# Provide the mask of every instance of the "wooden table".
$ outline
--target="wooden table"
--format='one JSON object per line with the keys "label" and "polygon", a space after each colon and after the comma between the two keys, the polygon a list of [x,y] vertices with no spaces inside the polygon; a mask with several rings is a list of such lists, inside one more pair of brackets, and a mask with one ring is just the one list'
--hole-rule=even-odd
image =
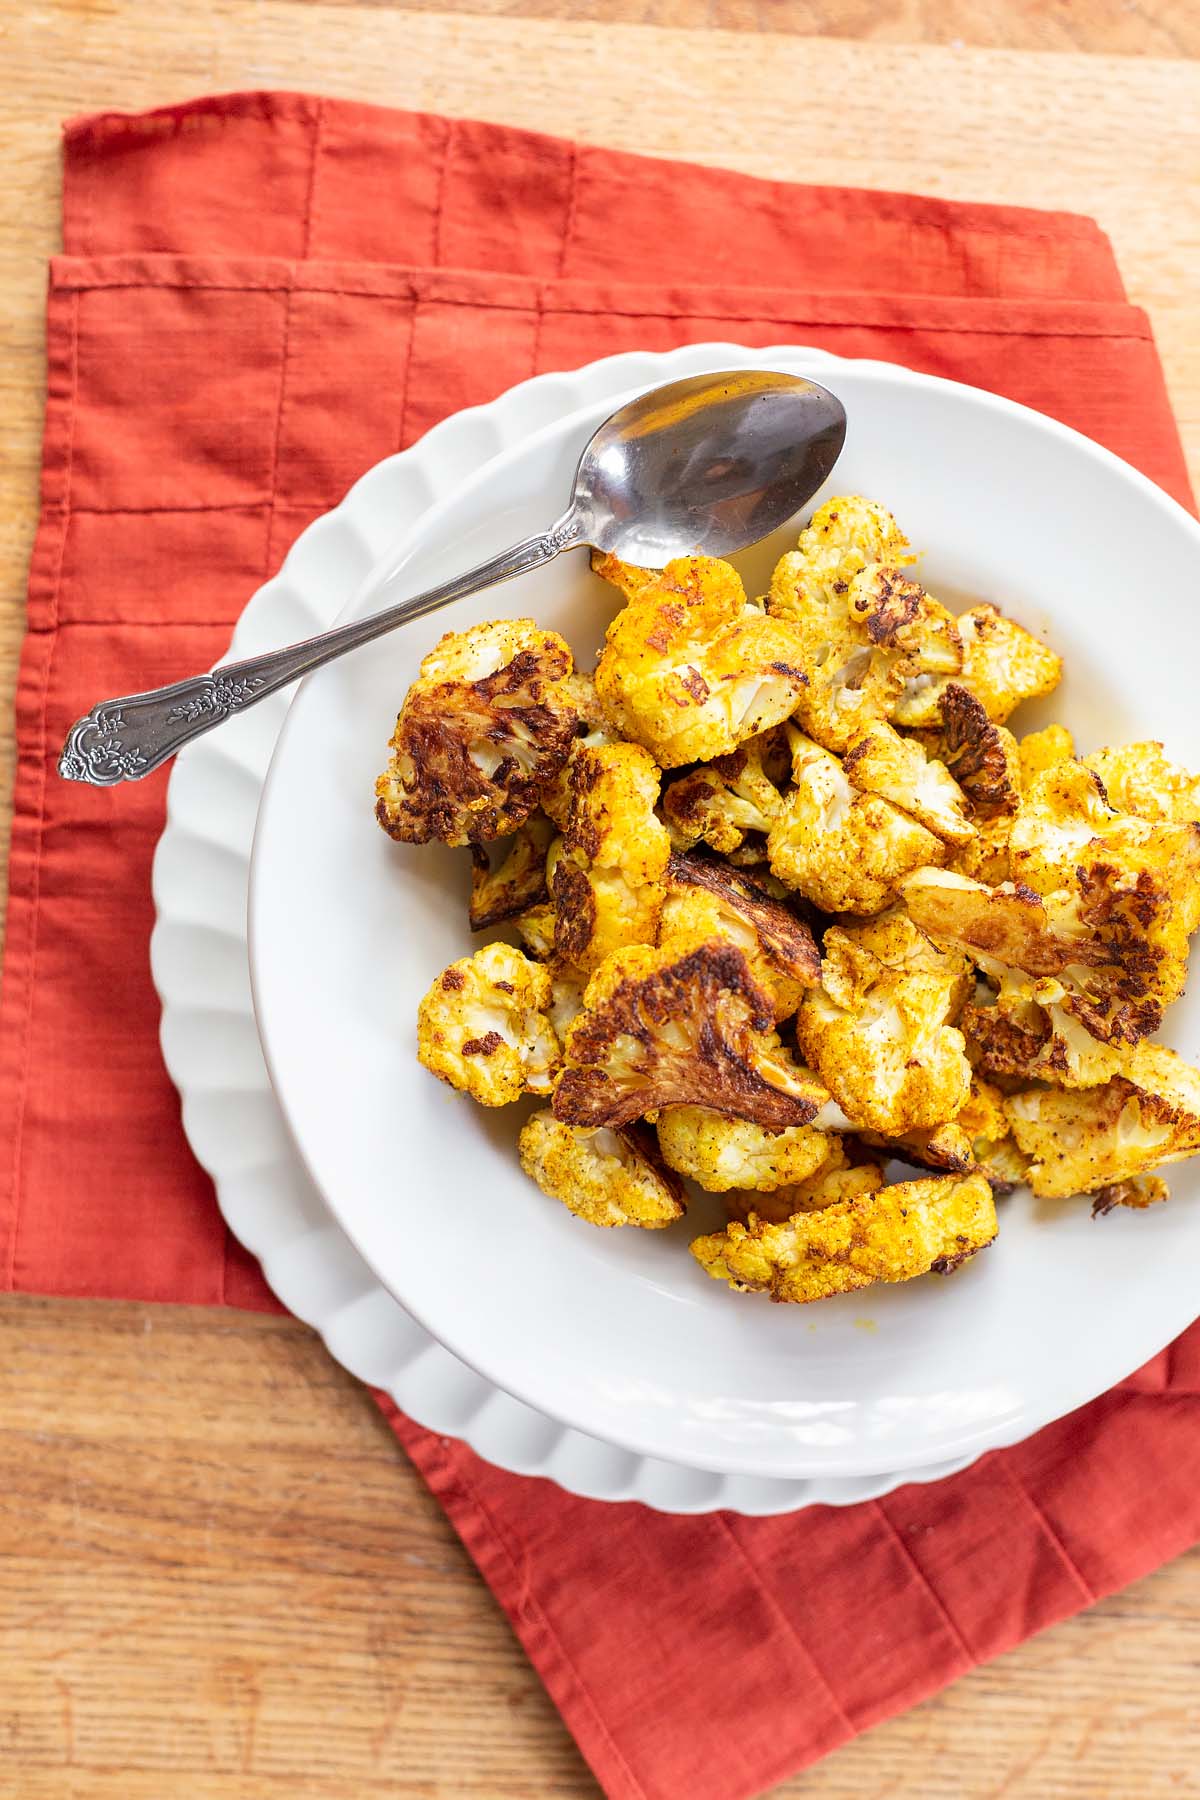
{"label": "wooden table", "polygon": [[[194,1309],[11,1299],[0,1305],[0,1796],[8,1800],[355,1800],[372,1793],[426,1797],[589,1796],[598,1791],[492,1600],[366,1397],[297,1323]],[[0,201],[0,676],[8,706],[35,502],[41,403],[44,260],[57,246],[57,123],[63,116],[110,106],[140,108],[201,91],[273,85],[488,117],[649,152],[685,155],[765,174],[1078,209],[1095,215],[1113,237],[1132,297],[1150,309],[1200,491],[1200,212],[1200,10],[1186,0],[722,0],[472,0],[461,10],[255,0],[9,0],[0,23],[7,145]],[[1200,1553],[1194,1553],[843,1750],[780,1793],[900,1800],[1200,1795]],[[881,129],[880,95],[904,93],[904,133]],[[11,716],[4,719],[0,798],[8,810]]]}

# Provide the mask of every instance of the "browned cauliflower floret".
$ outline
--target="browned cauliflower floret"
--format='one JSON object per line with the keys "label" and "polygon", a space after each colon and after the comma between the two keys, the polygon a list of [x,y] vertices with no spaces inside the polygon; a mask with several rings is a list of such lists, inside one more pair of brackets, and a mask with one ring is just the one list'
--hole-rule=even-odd
{"label": "browned cauliflower floret", "polygon": [[939,724],[919,735],[930,755],[943,762],[970,803],[971,817],[977,822],[1015,814],[1019,806],[1022,784],[1020,753],[1016,738],[1003,726],[990,721],[981,701],[958,681],[946,685],[941,701]]}
{"label": "browned cauliflower floret", "polygon": [[525,1092],[549,1094],[560,1065],[560,1045],[547,1013],[552,999],[551,977],[545,966],[529,961],[518,949],[497,942],[449,965],[433,984],[421,1002],[418,1014],[418,1060],[431,1072],[487,1107],[508,1104]]}
{"label": "browned cauliflower floret", "polygon": [[[577,671],[563,682],[563,688],[576,714],[576,737],[571,752],[581,743],[594,748],[620,741],[603,712],[592,675]],[[559,770],[543,784],[540,797],[542,809],[562,831],[566,827],[570,804],[570,754]]]}
{"label": "browned cauliflower floret", "polygon": [[519,827],[494,867],[482,845],[472,845],[473,870],[468,912],[471,930],[479,931],[519,917],[547,900],[546,860],[555,827],[543,814],[535,814]]}
{"label": "browned cauliflower floret", "polygon": [[1133,1043],[1159,1028],[1164,1006],[1180,993],[1186,973],[1187,937],[1197,893],[1197,841],[1188,837],[1197,827],[1146,827],[1186,834],[1173,860],[1158,859],[1158,868],[1138,867],[1126,844],[1122,862],[1080,851],[1075,890],[1043,897],[1021,883],[989,888],[946,870],[920,870],[901,884],[910,915],[933,937],[964,950],[999,988],[999,1006],[1010,1017],[1031,1001],[1044,1008],[1061,1007],[1099,1041]]}
{"label": "browned cauliflower floret", "polygon": [[570,755],[571,804],[560,853],[551,857],[550,890],[556,909],[555,958],[591,973],[613,951],[634,944],[655,941],[664,894],[663,880],[670,854],[669,835],[655,814],[660,774],[648,753],[638,745],[616,744],[594,747],[579,743]]}
{"label": "browned cauliflower floret", "polygon": [[671,855],[659,934],[660,944],[727,939],[744,953],[754,979],[771,1000],[777,1022],[793,1015],[804,991],[820,983],[820,956],[809,928],[793,911],[766,892],[756,880],[710,858]]}
{"label": "browned cauliflower floret", "polygon": [[1019,741],[1020,772],[1022,785],[1028,784],[1037,776],[1062,763],[1073,759],[1075,754],[1073,738],[1069,730],[1060,724],[1050,724],[1040,730],[1025,734]]}
{"label": "browned cauliflower floret", "polygon": [[1070,1092],[1040,1087],[1008,1097],[1003,1104],[1018,1146],[1032,1160],[1027,1179],[1035,1194],[1053,1199],[1097,1191],[1200,1152],[1200,1073],[1166,1047],[1143,1042],[1125,1055],[1121,1073],[1102,1087]]}
{"label": "browned cauliflower floret", "polygon": [[1135,1210],[1143,1210],[1154,1204],[1165,1202],[1169,1197],[1169,1187],[1161,1177],[1152,1175],[1126,1179],[1100,1189],[1092,1206],[1092,1217],[1104,1216],[1118,1207],[1124,1207]]}
{"label": "browned cauliflower floret", "polygon": [[[802,635],[809,681],[797,704],[796,716],[812,739],[832,750],[844,751],[869,722],[896,717],[911,685],[948,676],[961,668],[962,648],[954,618],[916,583],[906,577],[897,562],[872,558],[858,563],[858,551],[839,546],[830,563],[823,534],[829,529],[841,532],[848,507],[870,507],[867,502],[835,500],[823,507],[801,539],[799,551],[784,556],[775,569],[768,604],[773,615],[793,622]],[[859,539],[864,546],[881,535],[869,522]],[[804,547],[815,538],[815,550]]]}
{"label": "browned cauliflower floret", "polygon": [[637,947],[611,955],[588,983],[583,1011],[569,1031],[565,1048],[567,1066],[554,1094],[554,1112],[563,1121],[587,1126],[618,1125],[666,1106],[699,1105],[774,1129],[811,1122],[828,1100],[828,1092],[791,1061],[774,1032],[770,1001],[753,980],[743,954],[731,945],[719,940],[678,953],[670,948]]}
{"label": "browned cauliflower floret", "polygon": [[951,1121],[967,1099],[971,1074],[962,1033],[947,1022],[962,996],[961,961],[949,957],[939,970],[932,945],[928,962],[893,965],[863,943],[859,931],[833,927],[825,935],[822,988],[806,995],[795,1020],[799,1049],[854,1125],[892,1137]]}
{"label": "browned cauliflower floret", "polygon": [[779,786],[787,777],[790,761],[785,735],[777,728],[744,741],[736,750],[670,783],[663,792],[662,811],[675,848],[686,851],[702,841],[720,854],[729,855],[741,849],[750,834],[766,834],[782,810],[783,799]]}
{"label": "browned cauliflower floret", "polygon": [[1109,1080],[1119,1067],[1120,1047],[1097,1039],[1060,1003],[1050,1002],[1046,1006],[1018,1001],[1014,1004],[968,1005],[959,1021],[966,1037],[968,1055],[973,1067],[1000,1079],[1041,1080],[1069,1088],[1093,1087]]}
{"label": "browned cauliflower floret", "polygon": [[885,1185],[885,1172],[880,1162],[867,1160],[855,1162],[848,1156],[843,1138],[829,1136],[827,1157],[814,1174],[799,1182],[789,1183],[771,1191],[733,1190],[723,1196],[728,1217],[749,1224],[752,1214],[765,1221],[781,1223],[798,1213],[820,1210],[835,1203],[874,1193]]}
{"label": "browned cauliflower floret", "polygon": [[692,1251],[707,1273],[741,1291],[766,1291],[774,1301],[806,1302],[867,1287],[877,1282],[898,1283],[933,1272],[947,1273],[995,1239],[997,1226],[993,1194],[985,1176],[977,1174],[915,1180],[797,1214],[782,1224],[753,1217],[747,1226],[734,1221],[725,1230],[693,1241]]}
{"label": "browned cauliflower floret", "polygon": [[533,1114],[521,1131],[518,1144],[521,1166],[546,1194],[561,1201],[570,1211],[594,1226],[609,1227],[631,1225],[648,1229],[661,1229],[685,1213],[684,1193],[680,1182],[659,1158],[652,1133],[642,1126],[586,1131],[560,1122],[549,1109]]}
{"label": "browned cauliflower floret", "polygon": [[595,676],[597,692],[609,718],[626,737],[645,746],[664,769],[729,753],[743,740],[783,721],[793,710],[806,682],[800,634],[787,622],[770,617],[748,602],[740,578],[730,564],[712,558],[686,557],[669,563],[654,583],[642,589],[610,624]]}
{"label": "browned cauliflower floret", "polygon": [[958,617],[964,655],[962,670],[964,684],[981,700],[993,722],[1003,723],[1022,701],[1054,691],[1062,677],[1062,658],[990,604],[983,604]]}
{"label": "browned cauliflower floret", "polygon": [[378,822],[391,837],[416,844],[438,839],[453,845],[482,842],[515,830],[539,804],[542,788],[563,767],[575,734],[577,717],[566,681],[573,669],[569,648],[560,636],[524,619],[480,624],[464,632],[446,634],[421,663],[419,676],[408,691],[391,740],[391,762],[376,784]]}
{"label": "browned cauliflower floret", "polygon": [[1083,758],[1085,765],[1099,776],[1111,805],[1119,810],[1153,822],[1200,823],[1200,778],[1168,759],[1160,742],[1148,741],[1103,749]]}
{"label": "browned cauliflower floret", "polygon": [[876,720],[856,738],[843,756],[842,769],[854,788],[882,796],[940,838],[952,844],[964,843],[976,836],[966,795],[946,766],[939,760],[930,760],[919,741],[902,737],[888,723]]}
{"label": "browned cauliflower floret", "polygon": [[659,1145],[667,1165],[712,1193],[741,1188],[764,1192],[804,1180],[827,1162],[833,1140],[813,1125],[797,1125],[773,1132],[744,1119],[725,1116],[700,1105],[663,1109],[657,1122]]}
{"label": "browned cauliflower floret", "polygon": [[1010,838],[1010,852],[1013,880],[1025,883],[1038,893],[1046,896],[1070,884],[1080,855],[1096,836],[1112,827],[1120,817],[1109,804],[1101,780],[1080,762],[1068,759],[1030,779],[1023,794]]}
{"label": "browned cauliflower floret", "polygon": [[889,903],[899,879],[917,867],[941,862],[946,850],[940,839],[884,798],[855,790],[837,757],[797,732],[792,731],[794,785],[766,840],[772,874],[826,912],[876,913]]}

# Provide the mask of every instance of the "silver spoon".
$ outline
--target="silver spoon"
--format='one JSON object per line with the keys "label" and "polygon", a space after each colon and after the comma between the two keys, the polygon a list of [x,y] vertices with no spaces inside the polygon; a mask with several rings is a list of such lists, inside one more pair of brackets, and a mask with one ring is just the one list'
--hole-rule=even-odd
{"label": "silver spoon", "polygon": [[[528,538],[449,582],[294,645],[150,691],[100,702],[72,727],[57,766],[62,777],[102,787],[145,777],[197,736],[332,660],[457,599],[538,568],[566,549],[591,546],[639,566],[657,568],[676,556],[693,553],[723,557],[747,547],[782,525],[810,499],[833,468],[845,440],[846,418],[841,402],[815,382],[788,374],[751,370],[705,374],[658,387],[622,406],[594,434],[578,463],[570,507],[548,532]],[[383,603],[399,576],[383,580],[373,598]]]}

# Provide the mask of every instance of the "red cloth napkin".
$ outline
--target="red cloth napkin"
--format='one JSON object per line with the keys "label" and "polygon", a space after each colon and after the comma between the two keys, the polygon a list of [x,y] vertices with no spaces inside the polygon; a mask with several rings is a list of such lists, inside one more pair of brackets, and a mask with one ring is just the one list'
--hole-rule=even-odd
{"label": "red cloth napkin", "polygon": [[[108,793],[59,782],[53,765],[67,726],[97,697],[176,679],[220,656],[237,613],[298,532],[366,468],[456,408],[487,400],[528,375],[622,350],[722,338],[753,345],[786,340],[895,361],[1011,394],[1103,441],[1189,504],[1185,471],[1146,317],[1127,302],[1106,238],[1085,218],[874,193],[797,187],[591,149],[502,128],[289,95],[244,94],[68,127],[63,256],[52,263],[43,495],[18,696],[18,770],[0,1056],[0,1286],[48,1293],[274,1305],[255,1264],[230,1238],[180,1132],[177,1098],[161,1065],[148,961],[150,857],[163,820],[165,775]],[[1200,1538],[1200,1330],[1195,1329],[1127,1383],[1031,1440],[932,1488],[909,1487],[878,1503],[755,1522],[728,1515],[675,1519],[572,1499],[549,1485],[502,1474],[380,1404],[484,1572],[606,1792],[623,1800],[741,1800],[976,1665],[1173,1556]]]}

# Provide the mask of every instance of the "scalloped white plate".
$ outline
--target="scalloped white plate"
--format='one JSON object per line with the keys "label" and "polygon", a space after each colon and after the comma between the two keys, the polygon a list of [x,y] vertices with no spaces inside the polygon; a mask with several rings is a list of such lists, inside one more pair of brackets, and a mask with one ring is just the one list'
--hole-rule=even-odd
{"label": "scalloped white plate", "polygon": [[[1006,1201],[997,1244],[952,1277],[880,1287],[799,1311],[737,1296],[707,1278],[686,1247],[717,1209],[696,1199],[689,1219],[658,1233],[592,1231],[544,1196],[519,1170],[514,1116],[475,1107],[431,1078],[415,1061],[416,1004],[439,969],[466,950],[464,860],[440,847],[396,846],[377,829],[369,802],[400,699],[441,631],[500,614],[530,614],[590,657],[617,603],[578,551],[344,658],[303,684],[278,739],[259,812],[250,875],[250,964],[256,1011],[274,1088],[306,1165],[342,1227],[383,1282],[445,1348],[539,1412],[634,1453],[751,1477],[875,1476],[1009,1443],[1092,1398],[1146,1360],[1197,1316],[1200,1192],[1196,1164],[1172,1172],[1173,1204],[1094,1222],[1086,1202],[1049,1207],[1022,1190]],[[1137,471],[1064,426],[994,395],[883,364],[805,360],[847,406],[847,442],[828,488],[884,497],[925,552],[924,577],[948,600],[984,595],[1056,643],[1067,674],[1049,706],[1086,747],[1155,734],[1189,767],[1200,760],[1190,669],[1200,642],[1194,615],[1179,603],[1200,567],[1200,525]],[[614,402],[602,394],[524,434],[427,510],[389,560],[413,594],[540,528],[560,512],[579,452]],[[758,593],[795,525],[735,560]],[[1167,1035],[1188,1054],[1200,1023],[1200,994],[1173,1008]],[[643,357],[631,388],[668,380],[677,360]],[[723,348],[715,355],[760,367],[789,358]],[[352,617],[372,602],[369,586],[345,610]]]}
{"label": "scalloped white plate", "polygon": [[[319,1332],[332,1355],[358,1378],[384,1390],[418,1424],[464,1440],[482,1457],[509,1471],[551,1479],[572,1493],[603,1500],[636,1500],[669,1513],[725,1509],[760,1516],[817,1504],[846,1505],[886,1494],[905,1482],[938,1480],[972,1460],[965,1456],[901,1474],[798,1480],[719,1474],[628,1452],[551,1420],[497,1388],[429,1336],[380,1283],[336,1222],[296,1153],[269,1082],[252,1011],[246,948],[246,904],[250,854],[262,785],[291,696],[276,695],[185,749],[171,772],[166,827],[156,853],[153,880],[157,917],[151,949],[154,978],[161,998],[163,1056],[182,1097],[184,1126],[191,1148],[214,1181],[221,1211],[232,1232],[261,1262],[269,1284],[289,1309]],[[518,385],[490,405],[451,416],[408,451],[376,466],[357,483],[340,506],[301,534],[278,575],[255,594],[241,616],[227,657],[248,656],[327,627],[373,568],[426,511],[494,457],[566,414],[641,385],[702,370],[759,363],[808,373],[837,360],[817,351],[785,347],[750,353],[733,346],[703,344],[662,356],[627,354]]]}

